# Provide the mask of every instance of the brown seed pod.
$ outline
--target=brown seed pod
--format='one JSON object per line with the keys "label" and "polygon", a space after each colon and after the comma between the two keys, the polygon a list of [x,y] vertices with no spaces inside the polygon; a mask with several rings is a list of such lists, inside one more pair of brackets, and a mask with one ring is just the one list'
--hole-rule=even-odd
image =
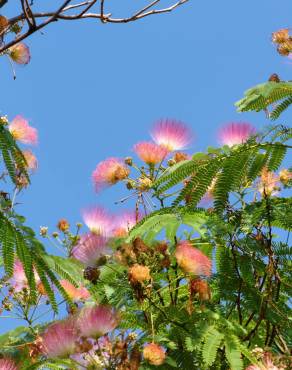
{"label": "brown seed pod", "polygon": [[83,275],[84,277],[84,279],[88,280],[94,284],[96,284],[100,274],[100,270],[96,267],[92,267],[88,266],[84,271]]}

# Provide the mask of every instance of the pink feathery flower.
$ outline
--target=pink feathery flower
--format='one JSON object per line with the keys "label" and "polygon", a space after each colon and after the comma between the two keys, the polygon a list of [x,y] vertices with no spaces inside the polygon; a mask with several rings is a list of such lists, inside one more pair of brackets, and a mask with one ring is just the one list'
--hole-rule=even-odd
{"label": "pink feathery flower", "polygon": [[28,282],[24,271],[23,266],[20,260],[15,260],[14,265],[14,270],[12,278],[10,279],[10,283],[16,292],[20,292],[22,289],[27,288],[28,288]]}
{"label": "pink feathery flower", "polygon": [[81,336],[96,338],[100,337],[111,331],[115,329],[119,322],[119,318],[116,311],[112,308],[108,306],[97,305],[92,307],[84,307],[80,312],[77,321],[77,323]]}
{"label": "pink feathery flower", "polygon": [[45,355],[50,358],[60,357],[64,358],[74,353],[76,345],[78,338],[78,332],[75,321],[74,317],[61,321],[56,322],[47,327],[47,328],[43,335],[41,336],[42,340],[42,350]]}
{"label": "pink feathery flower", "polygon": [[260,366],[256,365],[250,365],[244,370],[283,370],[285,369],[281,367],[281,368],[278,367],[273,363],[271,354],[269,352],[265,352],[263,356],[263,362]]}
{"label": "pink feathery flower", "polygon": [[34,171],[36,170],[38,166],[38,162],[36,157],[35,156],[32,152],[33,151],[28,150],[24,150],[22,153],[26,161],[26,167],[31,170]]}
{"label": "pink feathery flower", "polygon": [[[22,262],[20,260],[16,259],[14,263],[14,270],[13,275],[9,281],[12,287],[14,288],[15,292],[19,292],[24,289],[28,289],[29,285],[25,273]],[[40,278],[36,271],[34,269],[34,273],[36,284],[40,284]]]}
{"label": "pink feathery flower", "polygon": [[127,211],[116,217],[114,223],[115,225],[113,229],[113,236],[118,237],[122,237],[126,236],[129,232],[136,224],[140,219],[140,215],[139,214],[137,215],[135,211],[131,212],[132,211]]}
{"label": "pink feathery flower", "polygon": [[254,127],[251,124],[243,122],[233,122],[226,125],[219,130],[218,136],[220,143],[224,145],[228,145],[230,147],[234,145],[237,145],[242,144],[248,140],[252,135],[255,135],[256,131]]}
{"label": "pink feathery flower", "polygon": [[276,196],[279,192],[280,187],[279,186],[279,177],[274,173],[266,168],[263,168],[258,186],[258,190],[262,197],[263,196]]}
{"label": "pink feathery flower", "polygon": [[162,120],[156,123],[153,128],[151,132],[151,136],[155,143],[164,147],[169,151],[181,150],[187,146],[191,142],[192,138],[192,134],[190,130],[186,125],[179,121],[166,119],[167,120]]}
{"label": "pink feathery flower", "polygon": [[12,60],[16,63],[18,64],[25,65],[29,63],[31,58],[30,53],[29,47],[23,43],[19,43],[9,48],[9,55]]}
{"label": "pink feathery flower", "polygon": [[12,359],[8,358],[4,358],[0,359],[0,370],[17,370],[18,368],[16,364]]}
{"label": "pink feathery flower", "polygon": [[81,286],[77,288],[67,280],[61,280],[60,283],[70,298],[75,301],[85,300],[89,298],[90,297],[90,293],[89,292],[85,287],[81,285]]}
{"label": "pink feathery flower", "polygon": [[29,125],[28,121],[24,118],[18,114],[9,125],[8,129],[15,140],[17,140],[25,144],[29,144],[33,145],[37,144],[38,138],[37,130]]}
{"label": "pink feathery flower", "polygon": [[96,191],[99,191],[105,187],[113,185],[122,180],[127,178],[130,172],[128,167],[124,163],[123,161],[117,158],[112,157],[105,160],[99,163],[93,173],[92,176]]}
{"label": "pink feathery flower", "polygon": [[140,159],[146,163],[146,164],[153,165],[160,163],[165,159],[168,153],[168,150],[164,147],[151,142],[140,142],[134,145],[134,150]]}
{"label": "pink feathery flower", "polygon": [[210,276],[211,272],[211,266],[212,268],[211,260],[198,249],[193,247],[189,241],[183,241],[179,242],[175,252],[175,256],[177,260],[178,265],[186,272],[196,275],[201,275]]}
{"label": "pink feathery flower", "polygon": [[83,220],[86,225],[90,230],[91,232],[96,234],[99,235],[103,235],[107,236],[111,234],[112,228],[111,221],[111,217],[104,208],[100,207],[92,207],[90,208],[84,209],[82,212]]}
{"label": "pink feathery flower", "polygon": [[107,238],[101,235],[97,235],[93,233],[89,233],[81,236],[77,244],[73,248],[71,253],[73,257],[81,262],[86,266],[95,267],[97,266],[101,258],[107,255],[111,254],[111,252],[107,245]]}

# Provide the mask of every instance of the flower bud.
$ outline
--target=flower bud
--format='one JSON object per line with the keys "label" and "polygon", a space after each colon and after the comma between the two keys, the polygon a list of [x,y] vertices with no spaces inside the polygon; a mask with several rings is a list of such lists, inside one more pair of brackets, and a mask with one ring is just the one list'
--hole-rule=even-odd
{"label": "flower bud", "polygon": [[171,158],[171,159],[168,160],[167,163],[169,167],[170,167],[176,164],[175,160]]}
{"label": "flower bud", "polygon": [[47,236],[48,231],[48,227],[42,226],[40,228],[40,235],[44,237]]}
{"label": "flower bud", "polygon": [[150,272],[149,268],[146,266],[135,264],[130,268],[128,273],[129,279],[130,282],[133,283],[138,283],[136,282],[142,283],[151,279]]}
{"label": "flower bud", "polygon": [[292,172],[287,169],[282,169],[279,174],[279,178],[280,180],[283,185],[287,185],[292,178]]}
{"label": "flower bud", "polygon": [[147,191],[151,188],[152,184],[151,178],[150,180],[148,177],[142,177],[140,178],[139,179],[139,184],[140,182],[139,189],[142,191]]}
{"label": "flower bud", "polygon": [[144,359],[146,360],[152,365],[158,366],[164,363],[166,356],[164,349],[160,346],[154,343],[149,343],[144,347],[143,352]]}
{"label": "flower bud", "polygon": [[69,229],[70,225],[66,219],[62,219],[58,222],[57,226],[60,231],[65,232]]}
{"label": "flower bud", "polygon": [[272,42],[279,44],[280,44],[286,41],[289,37],[289,29],[287,28],[283,29],[281,29],[277,31],[272,33]]}
{"label": "flower bud", "polygon": [[192,295],[198,294],[200,300],[203,301],[209,301],[211,298],[211,294],[210,289],[207,282],[208,281],[202,280],[198,278],[199,279],[194,279],[190,281],[190,291],[191,295]]}
{"label": "flower bud", "polygon": [[173,159],[174,159],[175,163],[178,163],[185,160],[190,159],[189,155],[185,153],[181,152],[176,152]]}
{"label": "flower bud", "polygon": [[289,56],[290,53],[292,53],[292,40],[289,40],[279,45],[277,49],[278,53],[282,56]]}
{"label": "flower bud", "polygon": [[0,33],[1,35],[4,31],[5,33],[5,31],[9,25],[9,23],[8,19],[4,16],[0,15]]}
{"label": "flower bud", "polygon": [[127,166],[132,166],[133,165],[133,161],[132,157],[126,157],[124,160],[125,164],[129,165]]}
{"label": "flower bud", "polygon": [[6,126],[6,124],[7,126],[9,122],[7,116],[0,116],[0,125]]}
{"label": "flower bud", "polygon": [[88,280],[94,284],[96,284],[100,274],[100,270],[97,268],[96,267],[92,267],[88,266],[84,271],[83,275],[84,277],[84,279]]}

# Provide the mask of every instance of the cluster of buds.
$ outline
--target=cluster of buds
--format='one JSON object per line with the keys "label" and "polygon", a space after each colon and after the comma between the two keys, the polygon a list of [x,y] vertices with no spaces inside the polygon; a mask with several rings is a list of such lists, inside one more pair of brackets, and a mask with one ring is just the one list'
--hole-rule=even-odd
{"label": "cluster of buds", "polygon": [[9,122],[7,116],[6,115],[4,116],[0,116],[0,125],[4,126],[8,125]]}
{"label": "cluster of buds", "polygon": [[272,34],[272,39],[273,43],[277,45],[277,49],[278,53],[282,56],[289,56],[292,52],[292,36],[289,35],[289,30],[290,29],[286,28],[285,29],[281,29],[277,31]]}
{"label": "cluster of buds", "polygon": [[165,350],[160,346],[154,343],[149,343],[148,345],[147,343],[143,350],[143,355],[144,359],[150,363],[151,365],[158,366],[163,364],[165,360],[166,356]]}
{"label": "cluster of buds", "polygon": [[285,187],[291,186],[292,178],[292,172],[288,169],[282,169],[279,174],[279,178],[280,182],[285,186],[283,187],[287,186]]}
{"label": "cluster of buds", "polygon": [[144,242],[141,238],[137,237],[131,244],[124,244],[119,247],[117,253],[115,254],[116,260],[122,264],[130,267],[134,265],[152,266],[152,269],[161,270],[162,268],[169,267],[170,263],[170,259],[167,244],[163,242],[157,244],[152,247],[150,247],[144,243]]}

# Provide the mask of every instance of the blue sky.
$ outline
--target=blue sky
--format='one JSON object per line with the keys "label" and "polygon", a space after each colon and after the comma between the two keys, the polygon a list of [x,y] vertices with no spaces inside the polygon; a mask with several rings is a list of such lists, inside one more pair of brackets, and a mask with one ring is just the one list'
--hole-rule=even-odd
{"label": "blue sky", "polygon": [[[241,98],[245,90],[268,79],[271,74],[276,72],[285,80],[291,79],[292,65],[276,53],[271,42],[271,33],[280,28],[291,26],[292,0],[246,0],[241,2],[228,0],[216,1],[191,1],[170,14],[149,17],[137,22],[126,24],[101,24],[95,20],[56,23],[26,41],[31,48],[32,60],[26,68],[17,68],[17,78],[14,82],[6,58],[0,58],[1,82],[1,114],[8,114],[11,119],[18,114],[23,114],[39,130],[40,142],[35,151],[39,161],[39,169],[32,179],[32,185],[20,198],[23,205],[18,206],[18,211],[27,216],[28,224],[37,230],[40,225],[48,225],[52,232],[59,218],[65,217],[73,224],[81,219],[79,210],[90,204],[102,204],[112,209],[117,209],[113,202],[127,192],[116,187],[95,195],[91,180],[91,174],[98,162],[109,156],[125,156],[131,154],[132,147],[137,141],[149,138],[148,131],[154,121],[164,117],[180,119],[192,127],[196,137],[192,150],[203,150],[209,145],[216,145],[216,131],[221,124],[231,121],[249,121],[259,128],[266,122],[264,115],[252,113],[238,114],[233,103]],[[116,15],[128,13],[131,4],[135,3],[138,9],[145,1],[118,1],[111,1],[111,9],[117,9]]]}

